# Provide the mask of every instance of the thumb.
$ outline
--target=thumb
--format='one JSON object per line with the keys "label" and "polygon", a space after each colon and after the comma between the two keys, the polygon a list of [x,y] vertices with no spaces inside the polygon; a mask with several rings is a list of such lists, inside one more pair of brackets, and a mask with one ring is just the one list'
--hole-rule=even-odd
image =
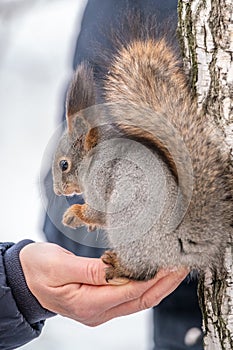
{"label": "thumb", "polygon": [[106,285],[107,283],[105,279],[105,270],[106,266],[101,259],[87,258],[75,256],[73,253],[55,244],[41,242],[39,243],[32,243],[25,246],[20,252],[20,261],[27,283],[31,280],[40,279],[45,285],[49,285],[51,287],[57,287],[68,284],[73,283],[100,285]]}
{"label": "thumb", "polygon": [[105,272],[106,266],[101,259],[80,257],[70,254],[65,253],[62,258],[59,271],[59,275],[62,283],[64,284],[73,283],[77,283],[95,285],[107,285],[105,277]]}

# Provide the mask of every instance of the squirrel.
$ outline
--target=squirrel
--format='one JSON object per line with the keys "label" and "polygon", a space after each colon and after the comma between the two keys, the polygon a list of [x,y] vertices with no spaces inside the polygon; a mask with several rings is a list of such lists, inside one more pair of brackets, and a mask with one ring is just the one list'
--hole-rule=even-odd
{"label": "squirrel", "polygon": [[[126,23],[122,25],[122,32],[118,32],[113,35],[113,50],[100,55],[98,63],[103,71],[100,84],[93,70],[93,63],[83,62],[78,66],[67,93],[66,106],[67,129],[61,138],[54,157],[53,166],[54,191],[58,195],[70,195],[82,193],[85,201],[83,205],[75,204],[67,209],[63,217],[63,224],[75,228],[86,224],[90,229],[103,228],[106,232],[106,238],[111,248],[103,254],[102,259],[108,266],[106,270],[106,281],[121,278],[140,280],[152,279],[160,268],[174,268],[182,266],[203,271],[206,267],[217,268],[223,258],[225,249],[232,234],[233,183],[228,152],[224,148],[224,140],[217,128],[202,112],[198,111],[196,101],[192,94],[179,54],[165,31],[159,32],[156,19],[152,17],[146,21],[141,14],[128,16]],[[98,86],[101,86],[101,98],[102,104],[98,104]],[[127,41],[122,33],[127,33]]]}

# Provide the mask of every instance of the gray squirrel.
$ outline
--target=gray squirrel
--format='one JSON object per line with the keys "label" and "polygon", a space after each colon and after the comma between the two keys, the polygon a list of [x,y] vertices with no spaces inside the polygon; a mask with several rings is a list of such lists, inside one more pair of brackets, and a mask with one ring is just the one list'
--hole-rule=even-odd
{"label": "gray squirrel", "polygon": [[[233,184],[229,156],[225,150],[223,138],[217,128],[202,112],[197,112],[196,101],[192,95],[178,54],[167,35],[163,33],[159,34],[155,18],[144,21],[140,14],[132,18],[128,15],[127,29],[122,25],[122,33],[128,32],[127,42],[121,32],[113,35],[114,49],[112,53],[101,54],[98,61],[104,66],[100,84],[94,75],[92,65],[87,62],[81,63],[77,68],[67,94],[66,109],[67,129],[61,138],[54,157],[53,166],[54,191],[58,195],[70,195],[82,193],[85,201],[83,205],[75,204],[69,207],[63,217],[63,224],[73,228],[86,225],[92,230],[96,228],[105,228],[107,241],[111,249],[105,252],[101,259],[107,264],[106,279],[125,278],[139,280],[147,280],[154,277],[159,268],[174,268],[182,266],[201,271],[207,267],[217,268],[220,263],[232,232]],[[97,104],[97,84],[102,86],[101,104]]]}

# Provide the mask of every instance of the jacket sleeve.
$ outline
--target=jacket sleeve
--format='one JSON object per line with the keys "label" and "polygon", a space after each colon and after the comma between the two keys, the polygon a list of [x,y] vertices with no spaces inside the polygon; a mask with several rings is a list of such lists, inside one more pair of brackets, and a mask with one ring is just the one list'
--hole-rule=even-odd
{"label": "jacket sleeve", "polygon": [[19,259],[19,253],[22,248],[28,244],[32,243],[32,240],[24,240],[16,244],[10,243],[0,243],[0,350],[7,350],[14,349],[21,346],[39,336],[43,327],[45,319],[55,315],[55,314],[43,308],[29,290],[26,283]]}

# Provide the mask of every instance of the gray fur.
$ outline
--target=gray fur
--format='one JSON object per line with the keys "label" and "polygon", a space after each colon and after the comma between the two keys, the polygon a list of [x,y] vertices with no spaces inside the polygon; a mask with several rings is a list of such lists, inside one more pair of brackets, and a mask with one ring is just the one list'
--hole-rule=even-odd
{"label": "gray fur", "polygon": [[[87,204],[86,221],[77,215],[70,226],[78,226],[84,224],[102,227],[106,229],[109,242],[116,256],[103,259],[112,265],[106,278],[123,277],[138,279],[148,279],[154,276],[158,268],[185,266],[191,269],[203,270],[208,266],[216,269],[220,263],[232,232],[233,192],[233,183],[229,157],[225,149],[223,138],[208,118],[197,111],[196,102],[191,97],[186,78],[175,53],[164,38],[141,37],[121,46],[118,35],[117,50],[111,60],[108,73],[103,81],[105,91],[104,98],[107,103],[104,107],[93,107],[81,112],[79,106],[85,107],[83,103],[78,103],[76,110],[73,103],[69,104],[69,96],[74,96],[79,89],[80,79],[89,79],[94,84],[89,72],[79,67],[69,92],[67,105],[71,107],[72,115],[68,114],[68,126],[72,117],[72,125],[62,138],[55,157],[53,171],[55,190],[65,195],[65,183],[71,183],[75,193],[78,189],[83,193]],[[87,150],[84,143],[90,138],[88,132],[93,128],[98,129],[97,146]],[[62,174],[58,166],[58,160],[62,157],[69,157],[71,164],[70,172]],[[86,107],[93,105],[93,86],[90,99]],[[89,84],[81,83],[82,89],[89,89]],[[176,165],[176,170],[172,171],[171,161]],[[85,127],[77,127],[80,121]],[[84,90],[82,96],[89,96]],[[151,162],[147,161],[152,154]],[[147,34],[151,31],[146,27]],[[180,190],[181,197],[177,198]],[[108,111],[103,118],[104,111]],[[169,125],[175,129],[174,133]]]}

